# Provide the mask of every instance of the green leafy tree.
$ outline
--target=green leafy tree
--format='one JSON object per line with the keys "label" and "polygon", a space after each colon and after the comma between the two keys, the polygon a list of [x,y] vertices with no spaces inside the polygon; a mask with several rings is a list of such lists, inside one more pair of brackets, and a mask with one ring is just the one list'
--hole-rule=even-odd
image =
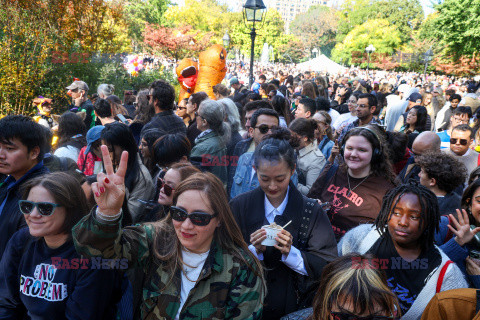
{"label": "green leafy tree", "polygon": [[277,53],[278,61],[285,63],[297,63],[301,62],[307,58],[306,52],[303,46],[303,42],[298,39],[293,39],[285,44],[280,45],[277,49]]}
{"label": "green leafy tree", "polygon": [[378,19],[376,20],[370,20],[356,27],[347,35],[342,43],[337,44],[332,52],[332,57],[335,61],[350,64],[361,65],[361,67],[366,67],[367,63],[364,58],[365,49],[368,45],[372,44],[376,49],[374,57],[371,62],[375,63],[377,59],[381,59],[394,53],[395,49],[399,48],[401,41],[401,36],[399,31],[396,26],[392,25],[385,19]]}
{"label": "green leafy tree", "polygon": [[164,15],[171,3],[171,0],[144,0],[140,1],[132,0],[125,0],[125,18],[127,19],[128,27],[128,35],[132,40],[136,49],[138,49],[143,44],[143,34],[146,24],[154,24],[163,26],[167,24],[168,22]]}
{"label": "green leafy tree", "polygon": [[437,47],[442,48],[445,55],[451,55],[455,59],[464,56],[471,56],[480,51],[480,26],[479,22],[480,16],[480,2],[476,1],[458,0],[446,0],[441,4],[436,6],[437,14],[426,24],[421,33],[424,37],[437,40]]}
{"label": "green leafy tree", "polygon": [[339,18],[334,9],[324,6],[311,6],[306,13],[297,15],[290,26],[290,31],[300,39],[304,43],[305,47],[310,49],[319,48],[323,54],[330,56],[332,50],[336,43],[336,38]]}
{"label": "green leafy tree", "polygon": [[[264,43],[268,43],[274,50],[275,56],[278,56],[278,48],[286,44],[293,39],[293,36],[284,34],[284,23],[278,11],[274,9],[269,9],[266,14],[265,21],[255,25],[257,34],[255,41],[255,48],[254,46],[255,57],[260,57]],[[231,20],[232,22],[229,28],[229,33],[231,37],[232,45],[240,49],[245,56],[250,56],[251,48],[251,40],[250,33],[251,29],[246,27],[243,21],[242,13],[234,13]],[[251,27],[250,22],[248,27]]]}
{"label": "green leafy tree", "polygon": [[343,3],[339,12],[340,21],[338,29],[339,31],[339,36],[337,40],[342,41],[345,36],[354,28],[372,19],[387,19],[391,25],[395,25],[400,32],[402,43],[408,43],[413,33],[419,29],[423,20],[424,13],[421,4],[419,0],[348,0]]}

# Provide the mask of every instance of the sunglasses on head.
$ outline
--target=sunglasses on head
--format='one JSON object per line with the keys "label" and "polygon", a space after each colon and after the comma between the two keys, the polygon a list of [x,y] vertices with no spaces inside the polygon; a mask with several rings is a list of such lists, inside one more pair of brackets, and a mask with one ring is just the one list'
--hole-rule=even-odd
{"label": "sunglasses on head", "polygon": [[390,316],[381,316],[375,315],[363,316],[365,317],[354,315],[349,313],[337,312],[332,312],[330,313],[334,320],[393,320],[394,318]]}
{"label": "sunglasses on head", "polygon": [[269,126],[265,124],[263,124],[257,127],[254,128],[258,128],[261,134],[265,134],[268,133],[269,130],[272,129],[276,128],[276,126]]}
{"label": "sunglasses on head", "polygon": [[30,214],[32,213],[34,208],[36,207],[39,213],[43,216],[48,216],[52,215],[56,208],[62,206],[57,204],[48,202],[34,202],[26,200],[20,200],[19,203],[19,207],[21,212],[25,215]]}
{"label": "sunglasses on head", "polygon": [[172,217],[173,220],[180,222],[184,222],[188,217],[192,223],[193,224],[197,226],[207,226],[213,218],[217,216],[217,214],[212,215],[208,213],[202,212],[193,212],[189,214],[183,209],[175,206],[171,206],[173,207],[170,207],[170,213]]}
{"label": "sunglasses on head", "polygon": [[468,144],[468,140],[466,139],[460,139],[450,138],[450,144],[456,144],[458,140],[461,145],[466,146]]}
{"label": "sunglasses on head", "polygon": [[162,178],[158,178],[158,183],[159,189],[164,188],[164,193],[169,197],[170,197],[175,189],[167,184],[166,184]]}

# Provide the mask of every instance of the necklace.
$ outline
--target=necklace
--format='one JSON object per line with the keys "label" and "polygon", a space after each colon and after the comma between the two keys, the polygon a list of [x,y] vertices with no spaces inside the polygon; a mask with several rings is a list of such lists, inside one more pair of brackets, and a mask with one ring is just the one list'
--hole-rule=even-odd
{"label": "necklace", "polygon": [[347,197],[350,198],[353,191],[358,187],[368,178],[370,174],[369,174],[359,183],[353,188],[351,188],[350,184],[349,175],[347,171],[347,179],[349,191],[348,192]]}

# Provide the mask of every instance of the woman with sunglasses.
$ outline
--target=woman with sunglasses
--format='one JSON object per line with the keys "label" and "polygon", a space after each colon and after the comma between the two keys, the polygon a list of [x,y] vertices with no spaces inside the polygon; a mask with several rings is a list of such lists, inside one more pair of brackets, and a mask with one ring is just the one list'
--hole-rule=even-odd
{"label": "woman with sunglasses", "polygon": [[[317,202],[303,196],[290,180],[296,169],[295,152],[290,143],[291,135],[287,129],[279,128],[257,145],[254,154],[254,168],[258,179],[259,187],[251,191],[239,195],[231,200],[230,205],[246,242],[250,243],[249,249],[263,262],[267,270],[267,294],[263,319],[277,319],[304,306],[309,306],[316,290],[316,282],[319,278],[323,267],[337,256],[336,242],[328,218]],[[267,238],[267,230],[263,227],[274,223],[280,226],[275,238],[277,244],[266,246],[264,242]]]}
{"label": "woman with sunglasses", "polygon": [[387,320],[400,319],[400,308],[397,297],[393,294],[388,286],[386,277],[382,269],[373,267],[379,262],[373,255],[363,255],[352,253],[339,258],[328,264],[323,270],[319,288],[314,299],[313,307],[290,314],[280,320]]}
{"label": "woman with sunglasses", "polygon": [[190,121],[191,121],[190,117],[187,112],[187,108],[188,98],[183,98],[178,104],[176,112],[177,116],[178,116],[183,119],[184,122],[186,127],[188,127]]}
{"label": "woman with sunglasses", "polygon": [[380,268],[369,267],[375,263],[378,259],[371,255],[361,255],[353,253],[339,258],[328,265],[323,269],[320,285],[314,300],[312,320],[319,320],[323,319],[336,320],[387,320],[400,319],[400,307],[397,297],[393,294],[388,286],[385,274]]}
{"label": "woman with sunglasses", "polygon": [[88,211],[85,195],[76,179],[66,173],[58,172],[36,178],[27,183],[24,190],[23,200],[19,201],[20,210],[24,215],[28,228],[21,229],[13,235],[9,242],[0,265],[0,319],[116,319],[115,293],[120,287],[120,279],[114,270],[103,270],[94,266],[76,252],[71,235],[72,228]]}
{"label": "woman with sunglasses", "polygon": [[139,310],[141,319],[260,319],[265,291],[261,265],[248,249],[229,209],[226,193],[220,180],[209,173],[198,173],[181,182],[175,190],[170,214],[164,219],[156,223],[133,226],[121,230],[122,206],[125,191],[124,178],[127,170],[128,154],[123,152],[117,172],[115,173],[106,147],[102,145],[102,152],[105,162],[106,174],[100,173],[97,182],[92,185],[98,208],[74,227],[73,233],[78,252],[87,256],[95,256],[100,254],[105,258],[126,258],[129,262],[129,268],[140,268],[145,273],[142,301]]}
{"label": "woman with sunglasses", "polygon": [[[196,118],[197,128],[202,132],[195,140],[195,145],[192,149],[190,155],[192,162],[200,163],[203,169],[213,173],[226,185],[227,181],[227,165],[226,160],[227,150],[227,146],[231,136],[231,128],[229,124],[224,121],[226,113],[222,105],[216,101],[208,99],[202,102],[196,114]],[[205,166],[205,162],[210,164]]]}
{"label": "woman with sunglasses", "polygon": [[163,178],[159,178],[158,183],[158,188],[160,188],[158,200],[158,203],[162,205],[164,210],[163,211],[166,215],[173,203],[174,192],[176,188],[181,182],[185,180],[192,175],[201,171],[189,163],[177,163],[172,165],[165,174]]}

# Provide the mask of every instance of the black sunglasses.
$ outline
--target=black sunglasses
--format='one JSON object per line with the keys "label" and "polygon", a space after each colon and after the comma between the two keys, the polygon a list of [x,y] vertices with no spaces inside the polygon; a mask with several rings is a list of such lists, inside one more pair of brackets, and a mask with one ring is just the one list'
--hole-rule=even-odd
{"label": "black sunglasses", "polygon": [[164,193],[169,197],[170,197],[175,189],[167,184],[166,184],[162,178],[158,178],[158,187],[160,190],[163,186],[164,190]]}
{"label": "black sunglasses", "polygon": [[19,202],[19,206],[20,210],[24,215],[31,214],[34,208],[36,207],[39,213],[43,216],[48,216],[52,215],[56,208],[62,206],[57,204],[48,202],[34,202],[26,200],[20,200]]}
{"label": "black sunglasses", "polygon": [[450,138],[450,144],[456,144],[458,140],[461,145],[466,146],[468,144],[468,140],[466,139],[460,139]]}
{"label": "black sunglasses", "polygon": [[268,132],[271,128],[272,130],[276,128],[278,126],[269,126],[265,124],[263,124],[257,127],[254,128],[258,128],[261,134],[265,134],[268,133]]}
{"label": "black sunglasses", "polygon": [[365,317],[355,315],[348,313],[336,312],[332,312],[330,313],[334,320],[391,320],[396,318],[389,316],[379,316],[375,315],[363,316]]}
{"label": "black sunglasses", "polygon": [[217,214],[212,215],[208,213],[202,212],[193,212],[189,214],[183,209],[175,206],[171,206],[173,207],[170,207],[170,212],[173,220],[180,222],[184,222],[188,217],[192,223],[193,224],[197,226],[207,226],[213,218],[217,216]]}

